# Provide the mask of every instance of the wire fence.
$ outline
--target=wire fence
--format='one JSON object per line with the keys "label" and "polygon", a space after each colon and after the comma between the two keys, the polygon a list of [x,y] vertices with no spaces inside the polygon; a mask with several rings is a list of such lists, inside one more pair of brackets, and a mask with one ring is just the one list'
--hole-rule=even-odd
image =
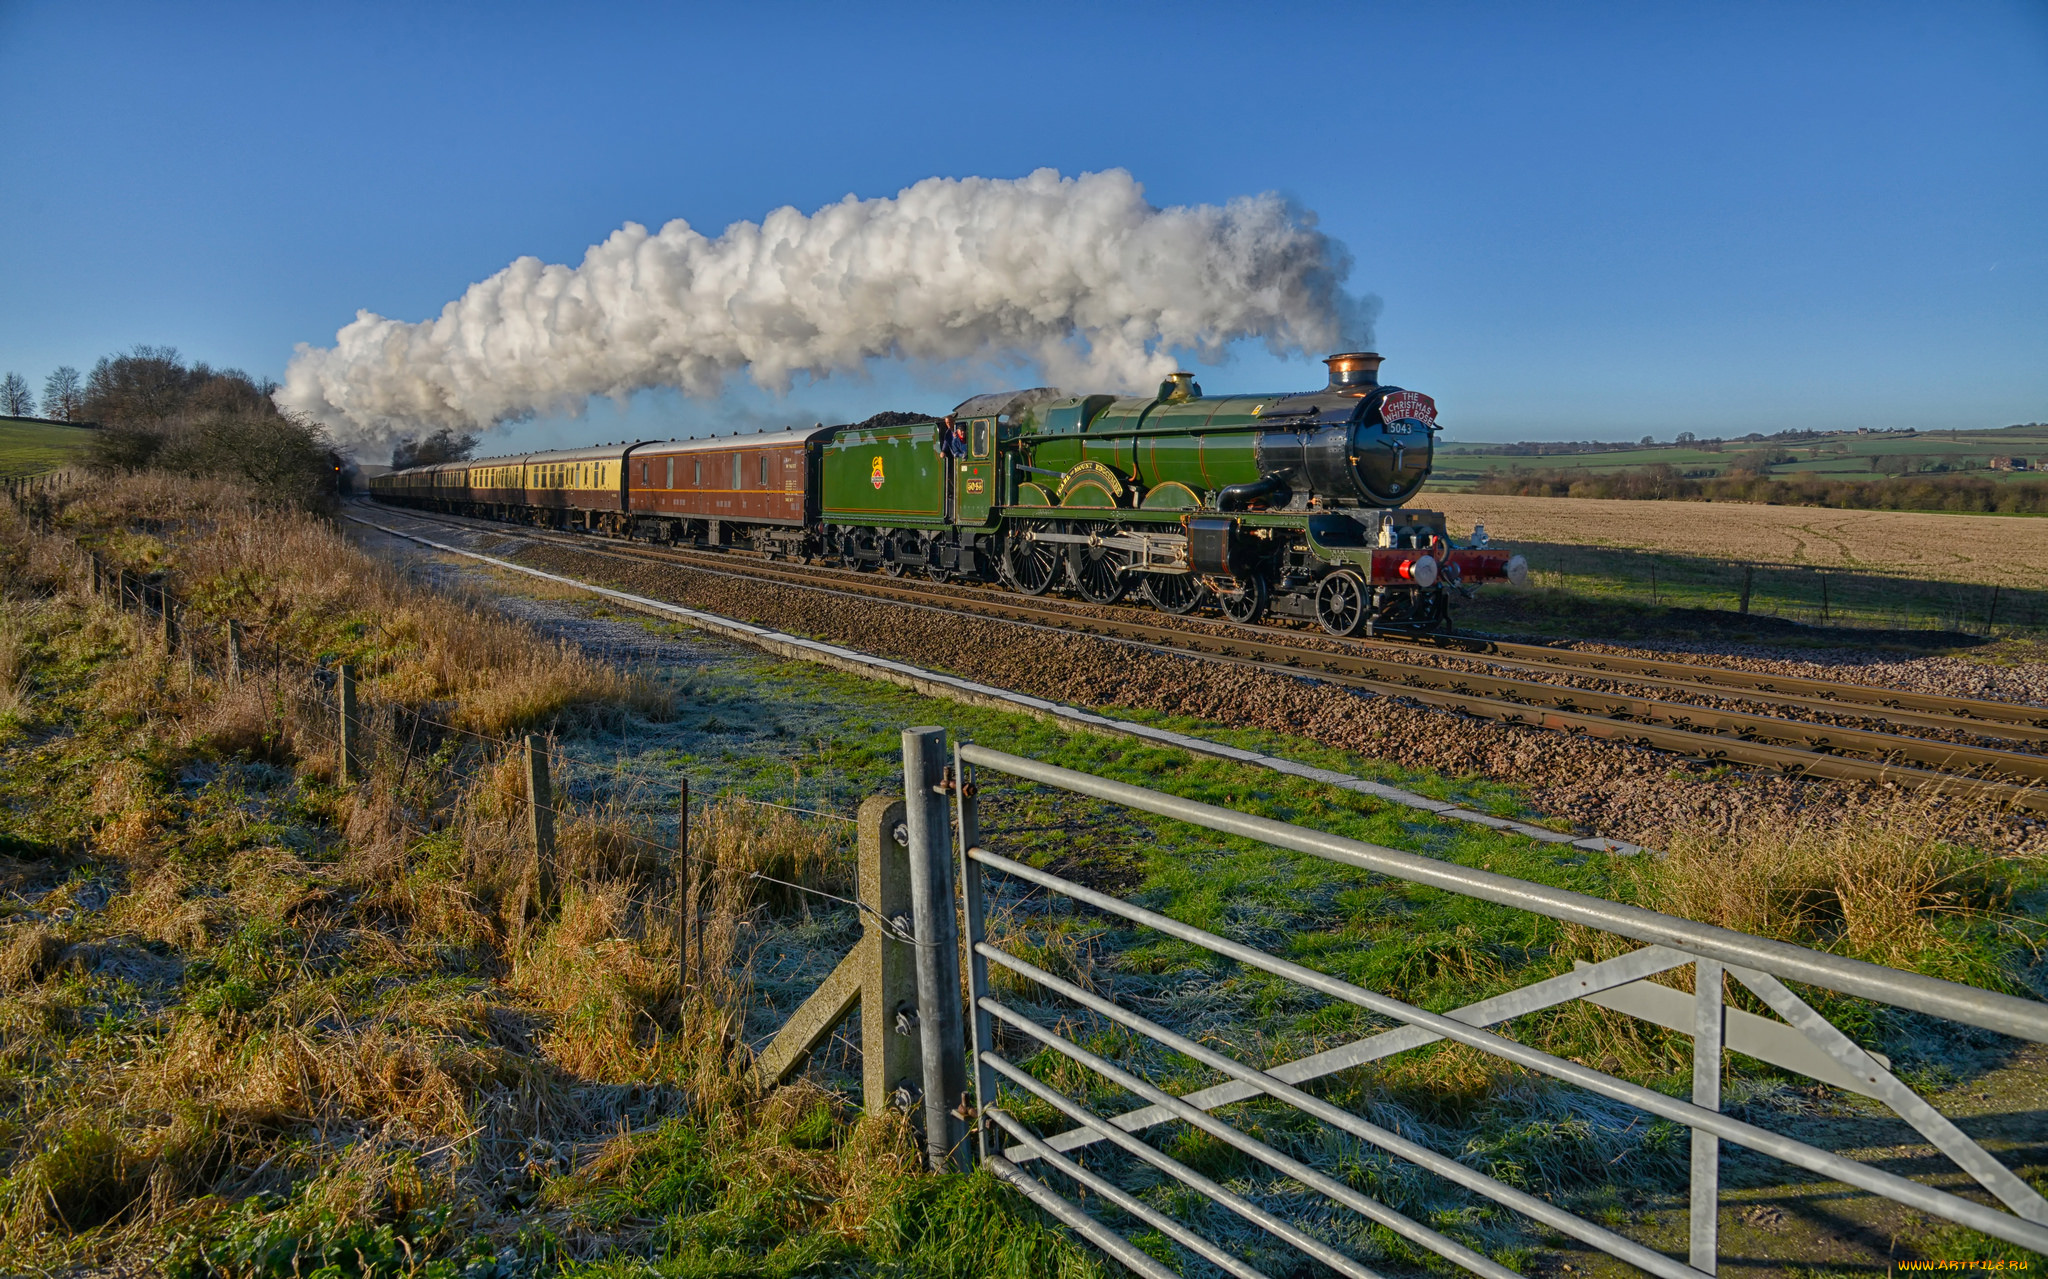
{"label": "wire fence", "polygon": [[[672,839],[653,833],[647,813],[624,814],[603,804],[582,805],[556,800],[557,783],[571,780],[571,761],[553,734],[495,733],[457,722],[435,706],[379,696],[374,681],[337,655],[306,656],[288,627],[261,617],[239,618],[195,606],[174,574],[147,566],[133,566],[81,545],[54,520],[62,491],[81,477],[56,472],[33,480],[0,482],[0,490],[31,533],[56,547],[76,582],[124,619],[138,644],[158,651],[171,681],[182,677],[188,691],[240,697],[261,708],[257,751],[314,762],[343,785],[381,788],[397,801],[381,807],[383,816],[410,841],[442,835],[465,795],[510,763],[523,770],[514,805],[529,822],[531,852],[544,879],[558,847],[554,829],[579,822],[601,827],[605,838],[637,849],[669,881],[660,893],[684,937],[702,937],[702,900],[717,881],[746,881],[775,886],[826,906],[865,909],[852,898],[765,871],[717,865],[703,838],[692,840],[692,815],[731,805],[850,826],[857,820],[848,814],[727,791],[693,795],[688,775],[679,771],[665,810],[676,814]],[[660,659],[663,646],[610,643],[589,656],[609,664]]]}

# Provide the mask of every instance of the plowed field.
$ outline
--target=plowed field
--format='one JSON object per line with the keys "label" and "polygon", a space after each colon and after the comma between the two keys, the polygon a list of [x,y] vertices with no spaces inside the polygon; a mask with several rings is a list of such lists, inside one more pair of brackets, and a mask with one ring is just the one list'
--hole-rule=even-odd
{"label": "plowed field", "polygon": [[2024,517],[1839,510],[1750,504],[1469,495],[1425,492],[1414,504],[1447,512],[1455,534],[1462,535],[1475,522],[1483,523],[1497,542],[1587,545],[1709,558],[1850,570],[1924,580],[2048,588],[2048,520]]}

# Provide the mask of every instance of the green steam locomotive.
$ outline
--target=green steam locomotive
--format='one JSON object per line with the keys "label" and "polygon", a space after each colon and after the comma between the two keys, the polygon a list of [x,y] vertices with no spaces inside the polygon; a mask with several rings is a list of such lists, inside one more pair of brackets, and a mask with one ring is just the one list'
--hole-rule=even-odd
{"label": "green steam locomotive", "polygon": [[1172,374],[1151,397],[1073,396],[1045,388],[975,396],[941,420],[889,413],[855,425],[687,441],[639,442],[415,468],[371,479],[377,499],[463,514],[675,544],[742,549],[886,572],[1002,584],[1031,596],[1060,590],[1103,605],[1136,593],[1170,614],[1212,608],[1245,625],[1271,614],[1312,620],[1336,636],[1383,630],[1423,634],[1448,625],[1448,598],[1488,582],[1525,580],[1525,564],[1476,535],[1471,546],[1454,546],[1440,514],[1402,508],[1430,475],[1437,408],[1427,395],[1378,383],[1379,355],[1353,352],[1328,358],[1329,384],[1313,392],[1207,398],[1189,373]]}

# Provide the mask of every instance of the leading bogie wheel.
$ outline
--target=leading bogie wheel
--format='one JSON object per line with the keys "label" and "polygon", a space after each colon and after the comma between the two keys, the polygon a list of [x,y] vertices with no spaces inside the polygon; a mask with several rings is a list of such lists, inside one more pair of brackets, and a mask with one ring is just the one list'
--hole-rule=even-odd
{"label": "leading bogie wheel", "polygon": [[1316,618],[1326,632],[1336,636],[1354,636],[1361,630],[1366,619],[1368,609],[1366,583],[1350,569],[1340,569],[1324,577],[1318,586],[1315,601]]}
{"label": "leading bogie wheel", "polygon": [[1005,534],[1001,560],[1010,584],[1021,593],[1031,596],[1042,595],[1056,585],[1062,573],[1063,561],[1058,544],[1031,540],[1027,534],[1038,529],[1036,525],[1020,525],[1011,527]]}
{"label": "leading bogie wheel", "polygon": [[1146,597],[1156,607],[1170,614],[1185,615],[1192,613],[1203,604],[1209,591],[1193,573],[1147,575],[1143,580],[1142,589]]}
{"label": "leading bogie wheel", "polygon": [[1231,586],[1218,588],[1217,601],[1227,619],[1242,625],[1254,624],[1264,616],[1270,603],[1270,590],[1262,576],[1254,574],[1245,578],[1232,580]]}

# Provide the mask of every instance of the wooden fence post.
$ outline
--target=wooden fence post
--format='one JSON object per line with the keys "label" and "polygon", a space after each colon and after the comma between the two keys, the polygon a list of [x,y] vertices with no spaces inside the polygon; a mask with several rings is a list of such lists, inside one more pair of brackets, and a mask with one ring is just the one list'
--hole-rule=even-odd
{"label": "wooden fence post", "polygon": [[167,655],[175,651],[177,643],[176,604],[169,591],[169,583],[165,581],[159,585],[158,594],[160,609],[160,637]]}
{"label": "wooden fence post", "polygon": [[339,683],[340,780],[344,784],[352,784],[362,779],[355,672],[352,664],[344,663],[339,666]]}
{"label": "wooden fence post", "polygon": [[685,777],[680,781],[678,852],[672,887],[677,915],[678,977],[681,988],[690,989],[698,979],[701,962],[697,941],[701,926],[698,916],[697,874],[690,848],[689,780]]}
{"label": "wooden fence post", "polygon": [[525,757],[530,835],[535,853],[535,904],[543,909],[552,902],[554,891],[554,870],[555,842],[554,811],[546,741],[538,735],[530,734],[525,737]]}
{"label": "wooden fence post", "polygon": [[1750,609],[1754,569],[1754,565],[1745,565],[1743,571],[1743,579],[1738,612],[1742,615],[1748,615]]}
{"label": "wooden fence post", "polygon": [[886,795],[869,797],[858,813],[858,899],[873,910],[863,913],[863,936],[861,940],[863,1100],[869,1114],[881,1114],[901,1089],[908,1096],[919,1076],[920,1059],[915,1012],[917,992],[914,948],[896,935],[911,916],[909,851],[896,837],[906,818],[902,800]]}
{"label": "wooden fence post", "polygon": [[921,1043],[925,1028],[918,1012],[917,952],[910,939],[914,913],[905,805],[901,796],[883,795],[868,797],[858,814],[858,896],[864,933],[854,949],[795,1011],[755,1058],[754,1071],[759,1082],[772,1085],[785,1081],[856,1007],[861,1011],[863,1105],[869,1114],[878,1115],[890,1108],[914,1109],[923,1090],[920,1081]]}
{"label": "wooden fence post", "polygon": [[239,620],[229,619],[226,624],[226,676],[230,687],[238,687],[242,684],[244,670],[242,636],[242,628]]}

